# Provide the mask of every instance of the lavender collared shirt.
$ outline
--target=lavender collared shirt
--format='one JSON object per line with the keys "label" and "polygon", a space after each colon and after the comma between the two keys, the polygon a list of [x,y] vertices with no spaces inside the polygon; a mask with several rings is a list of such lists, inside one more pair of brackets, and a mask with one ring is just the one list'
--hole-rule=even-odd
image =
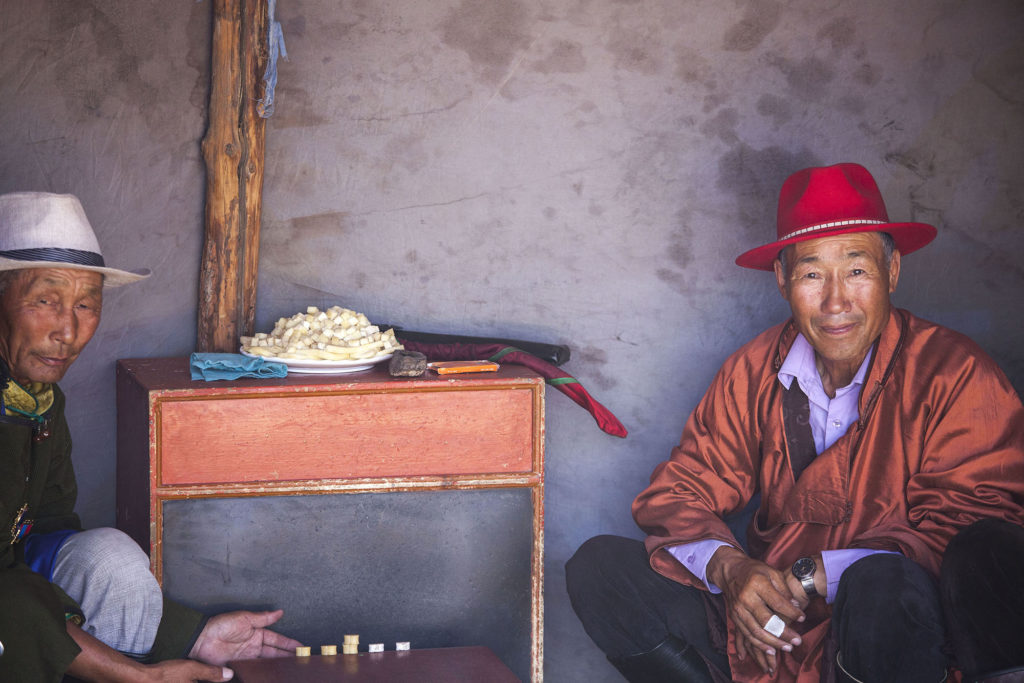
{"label": "lavender collared shirt", "polygon": [[[778,379],[788,390],[795,379],[809,401],[811,429],[817,453],[821,453],[838,440],[859,417],[858,400],[873,350],[870,349],[850,384],[837,390],[835,397],[830,399],[825,392],[816,365],[814,350],[802,334],[798,334],[778,373]],[[707,566],[713,554],[719,547],[730,544],[718,540],[710,539],[668,547],[668,551],[708,587],[712,593],[721,593],[720,589],[709,581],[706,575]],[[833,603],[842,572],[856,561],[868,555],[886,551],[863,549],[842,549],[821,552],[827,581],[826,602]]]}

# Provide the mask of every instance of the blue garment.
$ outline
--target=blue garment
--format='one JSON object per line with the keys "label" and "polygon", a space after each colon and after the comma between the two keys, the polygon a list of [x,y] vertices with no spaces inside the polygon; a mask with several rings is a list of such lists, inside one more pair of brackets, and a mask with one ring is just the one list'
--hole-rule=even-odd
{"label": "blue garment", "polygon": [[261,357],[252,357],[230,353],[192,353],[190,359],[191,379],[196,380],[231,380],[243,377],[284,377],[288,374],[287,367],[284,363],[268,361]]}
{"label": "blue garment", "polygon": [[31,533],[27,536],[24,542],[25,548],[25,562],[35,572],[44,576],[47,580],[52,582],[54,566],[57,554],[62,546],[69,537],[77,532],[76,530],[66,529],[45,534]]}

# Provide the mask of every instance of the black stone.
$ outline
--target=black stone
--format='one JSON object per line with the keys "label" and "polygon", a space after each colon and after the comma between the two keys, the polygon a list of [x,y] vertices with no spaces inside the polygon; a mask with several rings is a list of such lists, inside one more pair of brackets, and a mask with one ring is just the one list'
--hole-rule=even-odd
{"label": "black stone", "polygon": [[418,377],[423,375],[426,370],[427,362],[426,356],[422,353],[413,351],[397,350],[389,362],[389,375],[396,377]]}

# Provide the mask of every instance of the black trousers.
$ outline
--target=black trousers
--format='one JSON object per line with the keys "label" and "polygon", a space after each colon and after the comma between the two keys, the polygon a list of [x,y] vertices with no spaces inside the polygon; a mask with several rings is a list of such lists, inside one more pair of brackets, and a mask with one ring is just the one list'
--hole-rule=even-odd
{"label": "black trousers", "polygon": [[[611,660],[652,650],[670,634],[697,648],[713,666],[729,676],[727,655],[711,646],[702,592],[663,577],[652,570],[642,542],[615,536],[600,536],[588,540],[565,565],[569,598],[587,633]],[[932,579],[919,565],[899,555],[873,555],[854,563],[843,575],[833,609],[834,632],[845,669],[861,680],[935,683],[943,679],[948,663],[943,647],[945,639],[938,588]]]}

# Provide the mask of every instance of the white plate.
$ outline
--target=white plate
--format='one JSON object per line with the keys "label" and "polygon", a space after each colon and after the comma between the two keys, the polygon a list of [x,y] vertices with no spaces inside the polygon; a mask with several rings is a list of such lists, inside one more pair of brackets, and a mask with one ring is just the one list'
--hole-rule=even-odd
{"label": "white plate", "polygon": [[289,373],[308,374],[338,374],[355,372],[367,369],[391,358],[394,354],[390,353],[370,359],[332,361],[328,360],[302,359],[290,359],[267,356],[260,356],[246,352],[243,347],[239,352],[245,356],[263,358],[268,361],[283,363],[288,367]]}

